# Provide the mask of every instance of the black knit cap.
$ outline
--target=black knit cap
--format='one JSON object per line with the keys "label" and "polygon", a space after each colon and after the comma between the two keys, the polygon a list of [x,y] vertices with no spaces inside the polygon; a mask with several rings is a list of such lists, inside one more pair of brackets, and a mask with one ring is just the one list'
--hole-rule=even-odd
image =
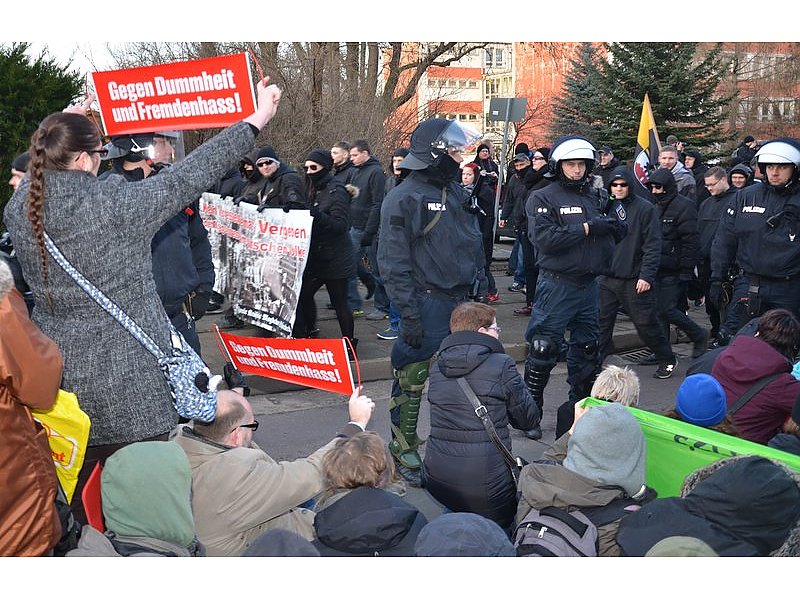
{"label": "black knit cap", "polygon": [[311,151],[307,156],[305,160],[314,162],[322,166],[325,170],[329,170],[332,168],[333,164],[332,158],[329,151],[317,148]]}
{"label": "black knit cap", "polygon": [[26,151],[19,155],[12,161],[11,166],[12,169],[22,172],[27,172],[30,159],[30,154]]}
{"label": "black knit cap", "polygon": [[392,154],[392,157],[401,157],[405,158],[409,153],[408,149],[403,147],[399,147],[394,150]]}
{"label": "black knit cap", "polygon": [[270,146],[265,146],[259,150],[256,156],[256,160],[263,158],[269,158],[279,162],[279,159],[273,148]]}

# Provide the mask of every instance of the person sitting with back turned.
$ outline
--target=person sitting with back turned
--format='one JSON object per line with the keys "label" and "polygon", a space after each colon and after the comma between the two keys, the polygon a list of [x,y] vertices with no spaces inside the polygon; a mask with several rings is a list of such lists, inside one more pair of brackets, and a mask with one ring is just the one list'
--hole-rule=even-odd
{"label": "person sitting with back turned", "polygon": [[187,454],[192,470],[193,511],[199,540],[205,545],[210,556],[239,556],[267,529],[280,528],[295,532],[309,540],[313,539],[313,511],[297,507],[320,493],[324,486],[321,465],[322,458],[334,445],[338,437],[347,437],[365,430],[374,409],[374,402],[357,389],[350,397],[349,406],[350,421],[336,438],[306,458],[277,462],[269,456],[252,441],[253,433],[258,427],[251,406],[243,396],[231,390],[219,391],[217,418],[209,425],[196,424],[178,427],[175,440]]}
{"label": "person sitting with back turned", "polygon": [[431,369],[428,396],[431,408],[431,431],[423,464],[425,487],[434,498],[454,512],[473,512],[493,520],[506,530],[511,526],[516,506],[516,487],[510,471],[457,380],[463,377],[487,410],[501,441],[510,451],[511,445],[508,424],[520,430],[529,430],[541,421],[541,413],[517,370],[513,359],[506,354],[498,338],[500,330],[492,307],[481,303],[467,302],[454,307],[450,320],[451,334],[443,340]]}

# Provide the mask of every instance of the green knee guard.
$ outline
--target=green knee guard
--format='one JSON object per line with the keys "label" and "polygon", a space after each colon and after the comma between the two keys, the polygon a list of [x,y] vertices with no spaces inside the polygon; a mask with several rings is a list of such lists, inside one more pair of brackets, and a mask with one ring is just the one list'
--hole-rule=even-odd
{"label": "green knee guard", "polygon": [[423,389],[428,376],[429,361],[419,361],[395,370],[395,374],[402,392],[399,396],[391,398],[389,406],[390,410],[396,407],[400,409],[399,425],[391,424],[392,440],[389,445],[389,449],[395,458],[403,465],[412,469],[420,469],[422,462],[417,450],[421,442],[416,431]]}

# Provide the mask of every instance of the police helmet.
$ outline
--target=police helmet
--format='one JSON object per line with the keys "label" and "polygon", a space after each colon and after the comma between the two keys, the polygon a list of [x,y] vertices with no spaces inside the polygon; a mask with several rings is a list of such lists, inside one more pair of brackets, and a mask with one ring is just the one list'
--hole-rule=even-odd
{"label": "police helmet", "polygon": [[789,138],[778,138],[778,139],[765,143],[758,151],[755,156],[760,169],[765,172],[765,165],[770,164],[793,164],[797,173],[800,169],[800,143],[796,140]]}
{"label": "police helmet", "polygon": [[585,138],[578,136],[566,136],[555,141],[549,156],[548,165],[550,172],[557,176],[559,172],[558,166],[561,161],[570,160],[584,160],[586,164],[586,174],[588,175],[594,169],[596,160],[596,151],[593,145]]}
{"label": "police helmet", "polygon": [[105,147],[107,151],[106,159],[126,158],[132,162],[154,158],[155,152],[153,137],[153,133],[142,133],[138,134],[133,134],[117,136],[112,136],[109,143]]}
{"label": "police helmet", "polygon": [[423,170],[432,165],[435,160],[451,151],[464,152],[480,138],[480,134],[470,127],[458,122],[440,118],[434,118],[421,122],[412,134],[408,154],[399,165],[400,169],[417,170]]}

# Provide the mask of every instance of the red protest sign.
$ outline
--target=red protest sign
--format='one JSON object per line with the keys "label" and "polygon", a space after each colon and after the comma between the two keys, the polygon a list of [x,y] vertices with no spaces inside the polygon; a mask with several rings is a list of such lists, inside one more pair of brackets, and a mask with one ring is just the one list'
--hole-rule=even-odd
{"label": "red protest sign", "polygon": [[344,339],[306,339],[260,338],[237,336],[217,331],[229,356],[235,367],[243,372],[345,395],[353,394],[354,385]]}
{"label": "red protest sign", "polygon": [[247,53],[112,71],[93,72],[92,77],[106,135],[141,133],[168,130],[225,127],[255,112],[255,98]]}

